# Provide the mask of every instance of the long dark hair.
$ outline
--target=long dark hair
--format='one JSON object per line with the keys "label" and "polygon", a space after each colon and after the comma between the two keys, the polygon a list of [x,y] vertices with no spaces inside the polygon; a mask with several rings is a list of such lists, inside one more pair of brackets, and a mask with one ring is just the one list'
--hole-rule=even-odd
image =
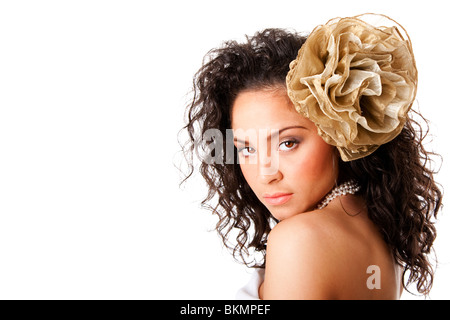
{"label": "long dark hair", "polygon": [[[428,257],[437,233],[433,221],[441,205],[442,194],[433,177],[434,171],[428,167],[432,154],[424,149],[423,142],[426,135],[416,120],[408,119],[401,134],[391,142],[382,146],[370,156],[350,162],[340,162],[340,178],[353,178],[361,184],[360,194],[364,197],[371,220],[377,225],[386,242],[392,249],[396,261],[404,267],[403,287],[407,288],[414,281],[419,293],[427,294],[431,288],[433,279],[433,268]],[[187,132],[189,137],[183,148],[190,167],[185,180],[194,173],[193,156],[200,149],[208,150],[201,139],[208,129],[217,129],[226,137],[226,129],[230,128],[230,109],[237,95],[244,90],[285,87],[285,77],[289,70],[289,65],[297,56],[298,51],[307,38],[303,35],[282,29],[266,29],[240,43],[236,41],[225,42],[222,47],[210,51],[206,56],[202,66],[194,77],[193,96],[186,113],[187,123],[183,130]],[[233,256],[250,267],[260,267],[265,265],[265,243],[267,236],[276,220],[257,198],[244,178],[235,156],[233,164],[228,161],[201,162],[199,169],[208,186],[208,193],[201,203],[219,217],[216,228],[225,246],[232,250]],[[262,254],[262,260],[248,259],[258,252]],[[230,239],[232,233],[235,240]]]}

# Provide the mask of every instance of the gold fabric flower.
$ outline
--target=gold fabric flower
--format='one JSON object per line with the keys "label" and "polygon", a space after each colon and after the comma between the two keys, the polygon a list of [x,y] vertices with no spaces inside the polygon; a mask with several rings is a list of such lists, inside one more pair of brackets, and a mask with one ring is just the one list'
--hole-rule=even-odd
{"label": "gold fabric flower", "polygon": [[[375,151],[379,146],[392,140],[400,133],[406,121],[408,113],[415,99],[417,88],[417,71],[411,44],[406,32],[406,40],[397,25],[389,27],[376,27],[362,20],[365,16],[348,18],[335,19],[314,29],[298,53],[297,59],[291,62],[286,81],[288,94],[297,111],[315,123],[319,133],[326,142],[337,147],[343,160],[350,161],[364,157]],[[385,20],[394,21],[382,16]]]}

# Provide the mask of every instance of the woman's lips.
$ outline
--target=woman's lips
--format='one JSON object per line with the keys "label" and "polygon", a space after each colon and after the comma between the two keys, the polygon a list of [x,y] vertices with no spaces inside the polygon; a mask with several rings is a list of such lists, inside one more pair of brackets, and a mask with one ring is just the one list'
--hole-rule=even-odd
{"label": "woman's lips", "polygon": [[268,204],[273,205],[281,205],[285,203],[290,200],[293,194],[291,193],[276,193],[278,194],[268,195],[263,195],[263,197]]}

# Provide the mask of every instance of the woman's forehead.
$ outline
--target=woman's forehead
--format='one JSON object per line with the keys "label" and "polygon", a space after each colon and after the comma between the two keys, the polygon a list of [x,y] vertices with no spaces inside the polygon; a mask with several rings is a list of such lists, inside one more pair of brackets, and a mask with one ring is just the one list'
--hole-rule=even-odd
{"label": "woman's forehead", "polygon": [[258,90],[260,91],[246,91],[239,94],[236,99],[233,105],[231,115],[231,125],[233,129],[281,129],[288,126],[302,126],[309,127],[313,123],[296,112],[285,91],[280,90],[276,91]]}

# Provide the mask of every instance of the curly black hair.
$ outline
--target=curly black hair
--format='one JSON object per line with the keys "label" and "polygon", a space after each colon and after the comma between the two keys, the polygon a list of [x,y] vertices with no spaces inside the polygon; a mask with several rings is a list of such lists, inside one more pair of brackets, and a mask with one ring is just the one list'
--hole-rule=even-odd
{"label": "curly black hair", "polygon": [[[356,179],[361,185],[360,194],[364,197],[370,218],[378,227],[398,263],[404,267],[403,285],[406,290],[411,283],[416,283],[417,292],[424,294],[429,293],[433,280],[433,267],[429,258],[436,235],[434,221],[442,203],[442,193],[433,176],[436,172],[429,168],[429,162],[434,154],[425,150],[423,143],[426,135],[418,122],[409,117],[400,135],[367,157],[349,162],[339,161],[339,180]],[[225,138],[227,129],[231,127],[230,119],[231,107],[238,94],[246,90],[285,88],[285,79],[291,62],[297,57],[298,51],[306,40],[306,35],[282,29],[266,29],[240,43],[236,41],[225,42],[222,47],[212,50],[206,55],[202,66],[194,78],[192,100],[187,108],[186,119],[187,123],[182,130],[188,132],[188,142],[182,147],[191,168],[183,181],[193,174],[194,167],[192,162],[193,156],[200,149],[209,150],[201,139],[208,129],[218,129]],[[219,219],[216,228],[225,246],[232,250],[232,255],[250,267],[263,267],[265,263],[265,242],[273,224],[278,222],[258,199],[244,178],[234,152],[235,161],[227,161],[225,153],[223,161],[201,162],[199,170],[210,188],[202,202],[203,206],[211,210]],[[258,252],[262,254],[262,261],[246,259]],[[229,238],[235,232],[233,241]],[[223,151],[227,142],[223,141]]]}

